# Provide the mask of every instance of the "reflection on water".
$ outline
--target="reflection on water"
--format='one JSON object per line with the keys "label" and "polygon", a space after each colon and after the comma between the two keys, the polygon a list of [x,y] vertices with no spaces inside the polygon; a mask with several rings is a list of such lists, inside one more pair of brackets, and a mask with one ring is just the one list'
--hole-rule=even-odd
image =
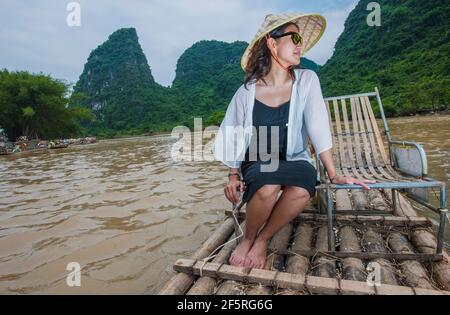
{"label": "reflection on water", "polygon": [[[177,258],[190,255],[222,221],[224,209],[231,207],[222,192],[228,170],[218,162],[173,162],[170,157],[170,149],[175,140],[168,135],[148,137],[103,141],[93,144],[39,152],[24,152],[20,154],[0,157],[0,294],[46,293],[131,294],[156,293],[172,273],[172,264]],[[450,174],[449,167],[450,141],[447,136],[450,131],[450,116],[389,119],[394,139],[412,140],[424,144],[427,153],[431,177],[448,182]],[[81,287],[67,287],[66,282],[68,262],[79,262],[82,268]]]}

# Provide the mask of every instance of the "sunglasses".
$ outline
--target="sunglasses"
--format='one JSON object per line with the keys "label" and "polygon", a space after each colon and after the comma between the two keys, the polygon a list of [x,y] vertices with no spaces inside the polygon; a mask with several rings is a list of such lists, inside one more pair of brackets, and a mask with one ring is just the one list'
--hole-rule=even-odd
{"label": "sunglasses", "polygon": [[301,45],[303,41],[302,37],[296,32],[289,32],[276,36],[272,36],[272,38],[278,38],[290,35],[291,37],[292,42],[296,45],[300,44]]}

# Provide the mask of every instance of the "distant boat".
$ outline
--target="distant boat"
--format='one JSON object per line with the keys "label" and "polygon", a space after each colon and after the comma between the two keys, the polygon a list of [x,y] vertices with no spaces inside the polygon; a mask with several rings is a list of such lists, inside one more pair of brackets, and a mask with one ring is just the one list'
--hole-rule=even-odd
{"label": "distant boat", "polygon": [[65,148],[69,146],[69,144],[65,144],[61,143],[62,144],[56,144],[52,146],[49,146],[50,149],[52,149]]}

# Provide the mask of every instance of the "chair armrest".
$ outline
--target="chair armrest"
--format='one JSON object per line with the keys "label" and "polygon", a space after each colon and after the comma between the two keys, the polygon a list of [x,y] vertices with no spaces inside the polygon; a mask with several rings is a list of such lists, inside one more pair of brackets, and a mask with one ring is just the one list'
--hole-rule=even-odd
{"label": "chair armrest", "polygon": [[[389,143],[390,151],[392,155],[391,158],[394,162],[394,168],[400,171],[409,175],[416,176],[427,176],[428,172],[427,159],[425,151],[422,146],[418,143],[409,141],[398,141],[390,140]],[[396,146],[401,144],[401,147]]]}

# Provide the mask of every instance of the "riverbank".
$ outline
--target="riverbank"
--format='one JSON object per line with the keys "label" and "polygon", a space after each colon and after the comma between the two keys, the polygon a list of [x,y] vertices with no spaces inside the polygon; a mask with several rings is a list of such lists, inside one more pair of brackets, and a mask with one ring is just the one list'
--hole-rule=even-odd
{"label": "riverbank", "polygon": [[170,135],[171,133],[171,131],[162,131],[158,132],[146,133],[139,135],[132,135],[128,134],[111,137],[98,137],[99,140],[108,140],[125,139],[129,139],[142,138],[151,136]]}
{"label": "riverbank", "polygon": [[89,144],[98,142],[96,137],[73,138],[65,139],[42,140],[38,139],[33,139],[29,140],[25,137],[20,137],[17,141],[13,142],[9,141],[4,135],[0,141],[0,155],[8,155],[23,152],[38,151],[51,149],[55,149],[66,148],[70,145],[82,145]]}

